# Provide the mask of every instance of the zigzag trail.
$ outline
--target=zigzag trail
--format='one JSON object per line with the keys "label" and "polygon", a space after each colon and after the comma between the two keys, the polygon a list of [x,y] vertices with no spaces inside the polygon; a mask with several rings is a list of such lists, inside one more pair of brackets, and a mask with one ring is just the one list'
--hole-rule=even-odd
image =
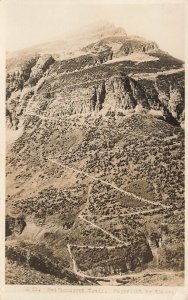
{"label": "zigzag trail", "polygon": [[75,274],[82,277],[87,278],[102,280],[108,280],[113,281],[119,279],[133,278],[147,276],[164,275],[169,275],[180,274],[183,272],[181,271],[177,272],[171,271],[155,271],[149,272],[143,271],[138,273],[121,275],[102,276],[92,276],[85,274],[82,272],[77,270],[76,262],[75,262],[71,249],[71,245],[69,244],[67,244],[68,251],[73,262],[73,270]]}
{"label": "zigzag trail", "polygon": [[127,246],[131,244],[129,243],[131,242],[127,243],[121,240],[112,234],[105,230],[100,227],[92,222],[89,221],[82,216],[78,216],[78,217],[89,224],[98,229],[102,231],[106,234],[108,235],[113,239],[114,239],[119,243]]}
{"label": "zigzag trail", "polygon": [[[132,193],[126,191],[115,186],[115,185],[100,179],[88,174],[88,173],[81,171],[77,169],[58,162],[54,159],[48,158],[49,161],[60,166],[65,167],[78,173],[83,174],[88,177],[96,181],[99,181],[110,186],[123,193],[129,196],[131,196],[141,201],[147,202],[147,203],[159,206],[159,205],[163,208],[169,208],[169,207],[160,203],[153,203],[153,202],[138,196]],[[81,272],[77,270],[76,262],[72,253],[70,244],[67,244],[67,248],[73,263],[73,270],[76,275],[87,278],[100,279],[107,279],[114,280],[129,277],[139,277],[145,275],[142,273],[137,274],[117,275],[104,277],[90,276]],[[85,210],[88,205],[90,193],[91,193],[92,186],[90,186],[88,191],[88,195],[86,203],[84,207],[80,213],[79,213],[78,217],[92,226],[102,231],[106,234],[108,235],[117,242],[126,246],[130,244],[131,243],[126,243],[118,238],[112,234],[103,229],[92,222],[89,221],[82,216],[83,211]],[[150,275],[171,274],[173,274],[173,272],[156,272],[153,274],[148,274]],[[77,247],[79,247],[78,244]]]}
{"label": "zigzag trail", "polygon": [[128,192],[124,190],[119,188],[113,184],[110,183],[106,181],[102,180],[101,179],[88,174],[89,173],[84,172],[72,167],[70,167],[64,164],[58,162],[52,159],[49,159],[51,162],[56,164],[60,166],[62,166],[75,171],[75,172],[83,174],[88,177],[94,180],[99,181],[105,184],[110,186],[115,189],[125,194],[126,195],[131,196],[136,199],[140,201],[146,202],[153,205],[157,206],[161,206],[165,209],[171,208],[168,206],[157,202],[153,202],[142,197],[135,195],[134,193]]}

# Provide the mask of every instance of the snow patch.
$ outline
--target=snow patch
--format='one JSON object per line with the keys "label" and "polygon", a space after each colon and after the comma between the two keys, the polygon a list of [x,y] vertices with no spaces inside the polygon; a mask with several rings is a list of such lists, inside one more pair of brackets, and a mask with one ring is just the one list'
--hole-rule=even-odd
{"label": "snow patch", "polygon": [[131,54],[126,56],[122,56],[117,58],[113,58],[113,59],[104,63],[105,64],[110,64],[115,62],[128,61],[133,61],[139,63],[149,61],[155,61],[160,59],[157,57],[152,56],[145,53],[133,53]]}

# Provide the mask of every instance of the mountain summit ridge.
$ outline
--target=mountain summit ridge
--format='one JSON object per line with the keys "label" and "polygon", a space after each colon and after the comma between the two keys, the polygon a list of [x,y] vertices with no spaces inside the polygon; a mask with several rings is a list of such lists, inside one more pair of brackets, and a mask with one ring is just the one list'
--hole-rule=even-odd
{"label": "mountain summit ridge", "polygon": [[[40,54],[51,54],[56,55],[56,58],[60,57],[66,60],[66,57],[71,58],[66,54],[72,50],[72,55],[76,56],[80,54],[80,50],[85,46],[91,43],[96,43],[102,39],[109,38],[118,37],[122,39],[133,39],[139,41],[152,42],[154,41],[149,41],[143,37],[138,36],[134,36],[128,35],[123,27],[116,26],[112,23],[106,22],[101,22],[100,24],[96,23],[86,26],[79,28],[68,34],[62,38],[60,37],[48,42],[44,42],[41,44],[37,44],[33,46],[18,50],[14,52],[7,52],[7,58],[11,58],[17,56],[29,54],[33,53]],[[73,54],[74,50],[77,53]]]}
{"label": "mountain summit ridge", "polygon": [[[92,31],[90,29],[86,30],[87,34],[85,40],[81,39],[82,34],[72,37],[71,42],[65,43],[62,49],[58,42],[55,47],[51,45],[44,50],[46,46],[41,50],[20,52],[20,54],[12,58],[7,60],[7,118],[10,126],[17,128],[20,121],[24,118],[24,114],[30,112],[39,114],[42,108],[43,114],[47,116],[82,114],[87,114],[95,112],[105,108],[125,111],[131,109],[135,109],[137,105],[141,105],[143,109],[149,110],[160,111],[161,117],[175,124],[183,124],[184,120],[184,100],[183,67],[183,62],[172,57],[168,54],[159,49],[158,45],[154,42],[141,38],[128,36],[124,31],[124,35],[119,35],[119,30],[123,31],[112,24],[108,24]],[[112,82],[114,82],[113,93],[110,87]],[[54,53],[57,46],[59,53]],[[117,81],[117,74],[121,74]]]}
{"label": "mountain summit ridge", "polygon": [[[183,80],[183,63],[161,50],[155,42],[138,37],[127,36],[125,30],[110,23],[101,23],[94,28],[90,26],[78,34],[74,35],[61,47],[59,43],[40,46],[33,51],[33,49],[18,53],[15,57],[7,58],[7,117],[10,126],[17,128],[25,113],[31,111],[38,114],[41,109],[46,116],[81,114],[87,114],[107,109],[124,110],[135,109],[137,105],[141,105],[143,109],[159,111],[163,118],[177,124],[184,124],[184,88],[181,84]],[[118,80],[116,74],[120,74]],[[112,83],[113,93],[110,87]]]}

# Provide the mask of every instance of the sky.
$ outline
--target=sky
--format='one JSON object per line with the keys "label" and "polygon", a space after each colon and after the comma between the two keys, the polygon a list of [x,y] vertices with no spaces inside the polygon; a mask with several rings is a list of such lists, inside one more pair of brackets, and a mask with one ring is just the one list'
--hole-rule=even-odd
{"label": "sky", "polygon": [[104,0],[99,3],[97,0],[84,2],[78,1],[77,2],[60,0],[7,0],[6,5],[6,50],[13,51],[53,40],[61,39],[78,29],[86,26],[91,23],[96,23],[103,20],[124,28],[128,35],[139,35],[157,42],[161,49],[167,51],[172,55],[180,59],[184,59],[185,17],[185,9],[184,4],[173,3],[151,4],[143,4],[141,1],[136,4],[127,4],[122,1],[118,2]]}

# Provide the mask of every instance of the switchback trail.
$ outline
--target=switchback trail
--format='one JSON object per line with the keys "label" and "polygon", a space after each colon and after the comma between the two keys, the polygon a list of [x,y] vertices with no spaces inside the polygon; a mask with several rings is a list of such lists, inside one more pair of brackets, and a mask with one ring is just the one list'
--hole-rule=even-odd
{"label": "switchback trail", "polygon": [[[163,209],[161,208],[157,208],[153,209],[141,211],[132,212],[124,214],[120,214],[116,216],[115,215],[113,216],[114,218],[117,217],[124,217],[134,215],[139,215],[152,213],[161,211]],[[103,218],[107,218],[110,216],[106,215],[108,216],[103,216]]]}
{"label": "switchback trail", "polygon": [[78,173],[83,174],[88,177],[96,181],[99,181],[105,184],[110,186],[115,189],[123,193],[128,196],[130,196],[140,201],[142,201],[156,206],[160,206],[166,209],[170,207],[168,206],[158,202],[153,202],[142,197],[135,195],[134,193],[128,192],[120,188],[119,188],[113,184],[112,184],[97,177],[91,175],[85,172],[84,172],[72,167],[70,167],[65,164],[60,163],[55,160],[51,159],[49,159],[51,162],[60,166],[65,167],[74,171]]}
{"label": "switchback trail", "polygon": [[91,192],[93,185],[91,184],[88,189],[88,193],[86,202],[83,209],[82,209],[78,215],[78,217],[82,216],[82,214],[87,208],[89,204],[89,200]]}
{"label": "switchback trail", "polygon": [[156,78],[157,76],[164,75],[168,75],[175,74],[186,70],[183,68],[178,68],[180,69],[175,69],[160,71],[153,73],[155,72],[147,73],[136,73],[131,76],[130,77],[136,80],[138,80],[140,78],[147,78],[145,79],[152,78]]}
{"label": "switchback trail", "polygon": [[80,214],[79,218],[91,225],[96,228],[102,231],[106,234],[108,235],[113,239],[117,241],[117,242],[126,246],[130,245],[130,241],[129,243],[127,243],[121,240],[109,232],[103,229],[97,225],[90,221],[89,221],[82,216]]}
{"label": "switchback trail", "polygon": [[[88,191],[87,200],[85,204],[83,209],[82,209],[78,215],[78,219],[79,218],[88,223],[92,226],[100,230],[111,237],[111,238],[116,240],[116,242],[118,241],[120,243],[125,245],[129,245],[131,243],[126,243],[123,241],[122,241],[115,236],[109,232],[103,229],[92,222],[89,221],[85,219],[82,215],[82,214],[87,208],[89,204],[89,201],[90,195],[93,185],[90,185]],[[101,248],[103,248],[102,246]]]}
{"label": "switchback trail", "polygon": [[76,262],[75,261],[71,251],[70,244],[67,244],[68,251],[73,263],[73,270],[75,274],[80,275],[79,272],[77,272]]}
{"label": "switchback trail", "polygon": [[154,271],[150,272],[146,271],[142,271],[139,273],[135,273],[119,275],[100,276],[94,276],[88,275],[82,272],[77,270],[76,262],[75,262],[71,249],[71,245],[69,244],[67,244],[68,251],[72,260],[73,264],[73,270],[75,274],[81,277],[94,279],[103,280],[109,280],[126,279],[140,277],[152,276],[161,275],[171,275],[179,273],[182,273],[182,271],[177,272],[171,271]]}
{"label": "switchback trail", "polygon": [[96,249],[101,249],[105,248],[110,249],[114,249],[118,246],[114,245],[116,246],[97,246],[87,245],[83,245],[69,244],[71,247],[85,248]]}

